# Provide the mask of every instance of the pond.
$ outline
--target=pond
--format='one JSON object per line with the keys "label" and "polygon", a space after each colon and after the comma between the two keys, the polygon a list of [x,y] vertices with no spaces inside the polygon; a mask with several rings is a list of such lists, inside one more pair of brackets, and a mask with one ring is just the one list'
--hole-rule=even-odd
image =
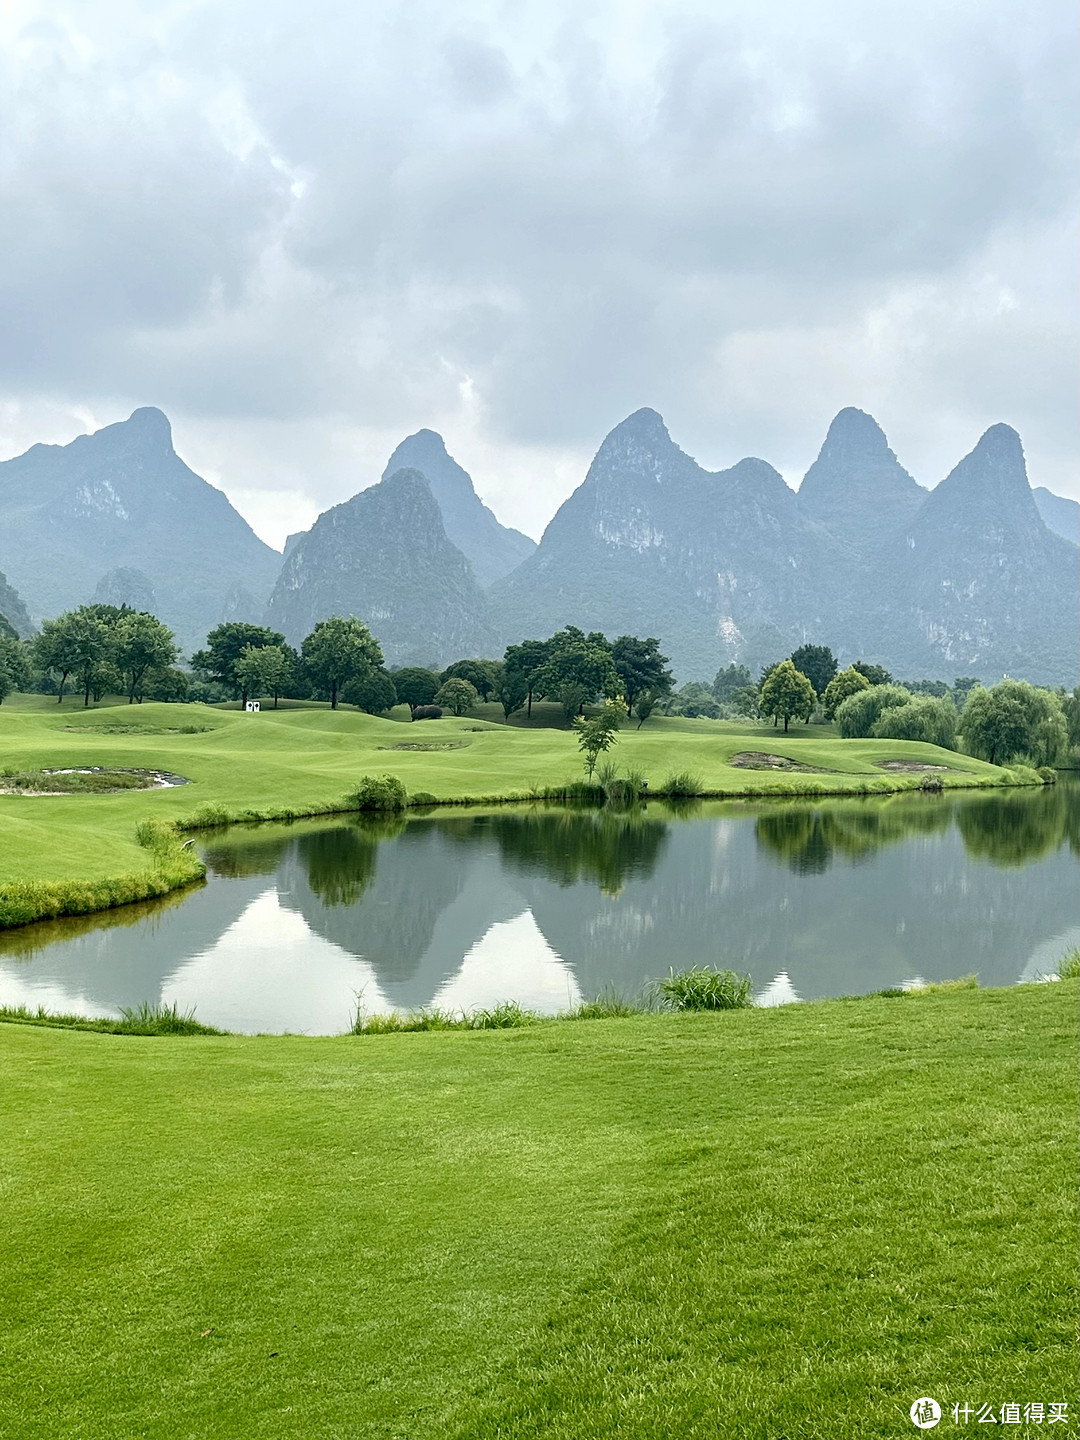
{"label": "pond", "polygon": [[0,935],[0,1002],[101,1016],[144,1001],[174,1003],[208,1023],[239,1031],[334,1033],[348,1029],[358,1004],[370,1013],[432,1005],[465,1009],[510,999],[551,1014],[611,988],[629,996],[669,969],[709,963],[751,973],[759,1003],[782,1003],[978,973],[984,985],[1010,984],[1052,970],[1064,951],[1080,942],[1080,903],[1076,883],[1080,788],[1072,779],[1047,789],[800,802],[657,804],[628,812],[517,807],[442,810],[390,819],[343,818],[283,826],[233,827],[201,840],[209,870],[207,884],[161,901],[72,920],[44,923]]}

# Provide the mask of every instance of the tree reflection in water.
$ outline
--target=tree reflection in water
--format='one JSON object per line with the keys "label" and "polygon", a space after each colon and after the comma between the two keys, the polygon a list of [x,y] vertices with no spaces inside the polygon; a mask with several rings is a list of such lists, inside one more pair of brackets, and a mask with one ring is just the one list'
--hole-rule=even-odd
{"label": "tree reflection in water", "polygon": [[606,895],[618,896],[629,879],[650,878],[669,834],[665,822],[647,816],[643,806],[614,810],[606,808],[589,811],[562,810],[554,813],[533,810],[526,815],[502,813],[491,818],[490,829],[500,847],[501,857],[509,870],[522,874],[539,874],[567,888],[583,881],[592,883]]}
{"label": "tree reflection in water", "polygon": [[1000,866],[1020,866],[1054,851],[1066,841],[1076,853],[1080,848],[1077,807],[1069,804],[1069,783],[1056,786],[958,796],[898,796],[890,801],[847,801],[813,805],[788,802],[757,817],[755,834],[759,847],[799,874],[823,874],[838,855],[855,862],[914,835],[943,834],[955,823],[968,856]]}

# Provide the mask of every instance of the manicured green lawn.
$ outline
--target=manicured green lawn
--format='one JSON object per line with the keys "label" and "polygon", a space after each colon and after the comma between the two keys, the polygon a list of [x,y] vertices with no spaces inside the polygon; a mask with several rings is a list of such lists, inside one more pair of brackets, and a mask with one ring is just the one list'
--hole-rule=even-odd
{"label": "manicured green lawn", "polygon": [[[21,770],[70,764],[141,767],[177,772],[194,782],[180,788],[113,795],[37,796],[0,794],[0,877],[10,879],[92,879],[145,869],[149,857],[135,844],[134,827],[146,815],[181,818],[206,801],[224,804],[232,813],[333,804],[365,773],[394,772],[411,791],[428,791],[440,799],[527,797],[531,787],[562,784],[583,774],[575,737],[561,729],[498,725],[482,716],[501,713],[491,705],[478,717],[415,723],[307,704],[253,715],[216,707],[154,704],[101,706],[84,712],[79,702],[60,706],[47,697],[15,695],[0,706],[0,766]],[[622,732],[611,757],[621,765],[638,765],[655,789],[672,771],[688,771],[701,778],[703,789],[731,794],[889,789],[921,782],[921,775],[889,775],[879,762],[900,759],[952,767],[942,778],[947,785],[1001,782],[1004,773],[973,758],[908,741],[839,741],[829,726],[795,726],[787,735],[771,726],[660,718]],[[740,769],[728,762],[744,750],[776,754],[815,768],[819,773]],[[395,748],[416,744],[448,748],[413,750]]]}
{"label": "manicured green lawn", "polygon": [[[1071,1425],[1009,1427],[1009,1435],[1075,1435],[1076,981],[732,1012],[554,1024],[517,1031],[313,1039],[296,1037],[141,1039],[0,1024],[4,1256],[0,1320],[0,1436],[470,1437],[893,1437],[914,1434],[907,1408],[921,1394],[944,1404],[1070,1401]],[[954,1426],[949,1409],[936,1435],[984,1433]]]}

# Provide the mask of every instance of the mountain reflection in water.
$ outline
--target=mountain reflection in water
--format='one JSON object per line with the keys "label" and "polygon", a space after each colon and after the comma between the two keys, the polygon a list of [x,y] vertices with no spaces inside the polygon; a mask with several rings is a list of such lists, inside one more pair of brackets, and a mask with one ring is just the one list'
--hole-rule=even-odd
{"label": "mountain reflection in water", "polygon": [[459,1009],[510,998],[550,1013],[612,987],[630,995],[669,968],[711,963],[750,972],[761,1003],[778,1004],[978,971],[984,984],[1010,983],[1080,939],[1073,858],[1080,847],[1080,787],[1063,782],[1050,789],[809,802],[656,804],[627,811],[507,807],[230,829],[204,841],[209,882],[191,893],[95,916],[42,924],[0,936],[0,1000],[101,1015],[147,1000],[195,1006],[200,1019],[234,1029],[341,1031],[359,1002],[369,1011],[436,1004]]}

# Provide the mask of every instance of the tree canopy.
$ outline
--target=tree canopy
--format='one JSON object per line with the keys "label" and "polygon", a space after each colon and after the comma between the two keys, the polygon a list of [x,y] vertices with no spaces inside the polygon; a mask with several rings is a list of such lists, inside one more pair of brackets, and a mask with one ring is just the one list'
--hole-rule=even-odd
{"label": "tree canopy", "polygon": [[980,687],[970,692],[961,717],[960,725],[966,749],[979,758],[1001,765],[1024,757],[1036,765],[1052,766],[1065,750],[1068,742],[1066,718],[1059,696],[1021,681],[1004,680],[990,689]]}
{"label": "tree canopy", "polygon": [[235,696],[246,702],[247,690],[237,672],[236,665],[246,649],[285,645],[285,635],[264,627],[242,622],[223,622],[208,634],[206,648],[192,654],[191,661],[192,669],[210,680],[226,687]]}
{"label": "tree canopy", "polygon": [[422,667],[406,667],[391,673],[398,700],[409,705],[411,711],[415,713],[418,707],[430,705],[433,701],[440,684],[438,675],[432,671]]}
{"label": "tree canopy", "polygon": [[784,720],[785,733],[791,718],[803,719],[808,722],[817,702],[817,696],[809,679],[796,668],[792,660],[788,659],[774,667],[762,686],[759,707],[762,715]]}
{"label": "tree canopy", "polygon": [[301,654],[305,671],[316,688],[329,696],[332,709],[336,710],[341,686],[383,665],[382,650],[366,625],[355,617],[333,616],[318,622],[302,643]]}
{"label": "tree canopy", "polygon": [[804,644],[791,653],[790,658],[795,668],[809,680],[817,696],[823,696],[829,684],[836,675],[838,667],[836,659],[830,647],[822,645]]}
{"label": "tree canopy", "polygon": [[839,705],[851,695],[870,687],[870,681],[851,665],[832,679],[827,686],[822,697],[825,716],[829,720],[834,719]]}

